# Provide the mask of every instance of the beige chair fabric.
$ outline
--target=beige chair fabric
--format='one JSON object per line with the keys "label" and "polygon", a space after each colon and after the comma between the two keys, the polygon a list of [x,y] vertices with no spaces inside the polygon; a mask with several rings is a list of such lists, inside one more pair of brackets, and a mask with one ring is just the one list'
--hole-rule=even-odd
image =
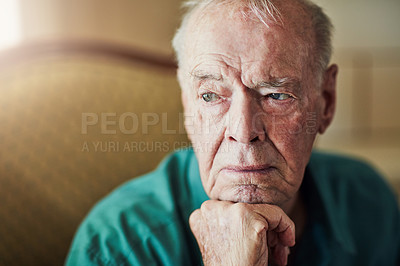
{"label": "beige chair fabric", "polygon": [[8,54],[7,63],[0,61],[0,245],[0,265],[62,265],[76,228],[94,203],[121,183],[154,168],[166,154],[181,146],[189,145],[182,128],[180,93],[175,76],[175,68],[138,60],[116,56],[111,53],[95,53],[79,52],[79,49],[47,52],[42,49],[40,53],[31,52],[27,57],[19,56],[14,60]]}

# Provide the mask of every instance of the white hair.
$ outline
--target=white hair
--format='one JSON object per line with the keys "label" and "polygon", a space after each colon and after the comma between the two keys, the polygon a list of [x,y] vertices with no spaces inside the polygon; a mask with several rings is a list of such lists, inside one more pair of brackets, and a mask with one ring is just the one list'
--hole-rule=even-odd
{"label": "white hair", "polygon": [[[330,20],[320,7],[308,0],[295,0],[302,3],[311,16],[311,20],[315,35],[315,43],[313,53],[316,57],[314,59],[316,69],[320,71],[321,75],[325,71],[330,61],[332,53],[332,48],[331,39],[333,27]],[[184,37],[186,28],[191,15],[199,8],[204,8],[211,4],[233,3],[237,3],[237,0],[189,0],[184,3],[183,7],[186,11],[182,19],[181,25],[176,32],[172,41],[172,45],[174,49],[179,66],[182,60]],[[282,15],[273,3],[273,0],[246,0],[241,2],[242,5],[247,6],[250,12],[240,12],[246,17],[248,17],[250,13],[256,16],[267,28],[270,22],[283,25]]]}

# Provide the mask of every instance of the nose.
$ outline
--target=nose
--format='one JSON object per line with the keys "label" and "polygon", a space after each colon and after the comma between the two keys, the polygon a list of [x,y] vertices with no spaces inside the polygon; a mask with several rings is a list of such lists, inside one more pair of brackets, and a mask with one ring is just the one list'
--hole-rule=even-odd
{"label": "nose", "polygon": [[245,144],[253,143],[259,141],[264,141],[266,138],[266,134],[264,125],[263,120],[264,113],[261,107],[258,102],[257,98],[251,96],[251,93],[245,93],[232,101],[229,110],[225,134],[225,138],[229,140]]}

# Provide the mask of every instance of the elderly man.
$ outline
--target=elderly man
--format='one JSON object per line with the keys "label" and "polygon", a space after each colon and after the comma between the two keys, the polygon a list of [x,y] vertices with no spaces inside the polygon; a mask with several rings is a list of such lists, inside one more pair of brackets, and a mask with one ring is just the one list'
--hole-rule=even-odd
{"label": "elderly man", "polygon": [[179,63],[178,74],[186,117],[186,128],[194,149],[175,152],[166,159],[156,171],[125,184],[96,206],[81,226],[74,241],[67,261],[67,265],[200,265],[265,265],[269,263],[280,265],[399,265],[400,237],[400,225],[399,210],[393,195],[375,171],[365,164],[348,158],[312,152],[313,143],[317,134],[324,132],[332,121],[335,108],[336,65],[328,66],[331,54],[331,23],[319,7],[306,0],[224,0],[198,0],[187,2],[188,10],[173,42]]}

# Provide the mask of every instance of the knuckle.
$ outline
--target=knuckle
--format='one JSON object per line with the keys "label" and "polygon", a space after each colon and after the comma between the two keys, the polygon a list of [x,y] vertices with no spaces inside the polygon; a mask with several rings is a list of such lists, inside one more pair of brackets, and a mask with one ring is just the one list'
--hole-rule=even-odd
{"label": "knuckle", "polygon": [[248,209],[245,203],[236,203],[231,206],[231,209],[235,215],[242,216],[244,216],[248,211]]}
{"label": "knuckle", "polygon": [[268,224],[259,220],[255,220],[257,221],[254,221],[253,226],[254,230],[257,235],[264,234],[268,229]]}
{"label": "knuckle", "polygon": [[191,225],[195,223],[200,218],[201,214],[199,209],[198,209],[194,211],[193,211],[189,217],[189,224]]}
{"label": "knuckle", "polygon": [[202,203],[200,209],[201,211],[205,212],[209,210],[210,208],[210,202],[208,201],[206,201]]}
{"label": "knuckle", "polygon": [[289,225],[289,226],[287,230],[290,232],[292,232],[295,236],[296,226],[295,228],[295,224],[291,219]]}
{"label": "knuckle", "polygon": [[293,229],[294,230],[295,229],[295,225],[294,220],[293,222],[290,218],[289,221],[289,227]]}
{"label": "knuckle", "polygon": [[270,210],[275,213],[279,214],[283,213],[283,210],[279,207],[276,205],[269,205]]}

